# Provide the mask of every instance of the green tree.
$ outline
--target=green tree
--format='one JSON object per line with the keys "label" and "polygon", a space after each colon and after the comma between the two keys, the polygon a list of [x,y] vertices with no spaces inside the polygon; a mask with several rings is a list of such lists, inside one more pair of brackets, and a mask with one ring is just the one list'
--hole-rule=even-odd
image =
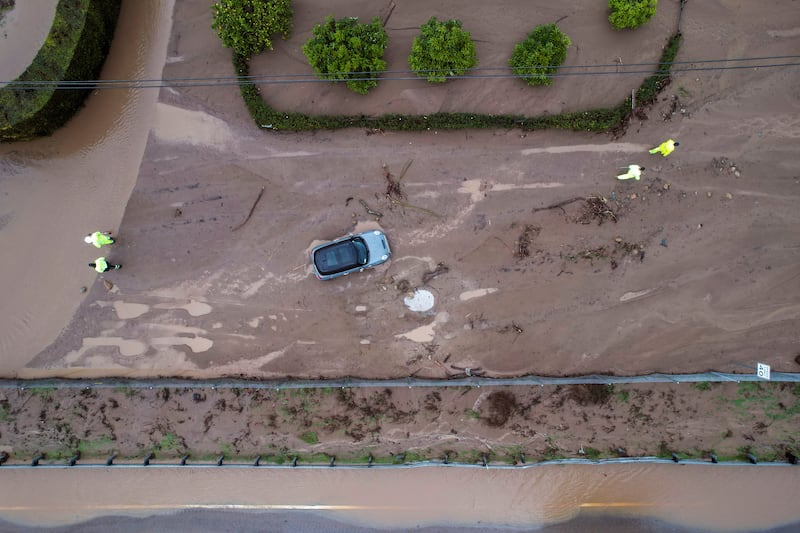
{"label": "green tree", "polygon": [[555,24],[537,25],[523,42],[517,44],[509,61],[511,67],[514,74],[522,78],[530,85],[551,85],[553,81],[551,76],[557,72],[559,66],[565,61],[567,50],[571,43],[570,39]]}
{"label": "green tree", "polygon": [[376,74],[384,70],[387,63],[382,59],[388,42],[388,37],[380,21],[376,16],[370,23],[359,24],[357,17],[352,17],[335,20],[332,16],[328,16],[324,24],[315,25],[312,36],[303,46],[303,51],[315,72],[321,79],[340,80],[347,80],[346,86],[359,94],[364,94],[377,85]]}
{"label": "green tree", "polygon": [[273,49],[272,39],[274,35],[281,33],[284,39],[290,36],[292,28],[292,19],[293,13],[290,0],[222,0],[212,6],[213,16],[212,28],[216,30],[224,46],[231,48],[238,54],[249,56],[257,54],[267,49]]}
{"label": "green tree", "polygon": [[609,7],[611,11],[609,17],[609,21],[616,29],[634,28],[638,27],[648,22],[656,12],[657,4],[657,0],[609,0]]}
{"label": "green tree", "polygon": [[470,33],[463,30],[461,20],[450,20],[446,22],[440,22],[435,17],[431,17],[428,22],[420,26],[421,34],[414,39],[409,60],[409,64],[412,70],[417,71],[417,75],[426,79],[430,82],[445,82],[448,76],[460,76],[477,64],[477,56],[475,44],[470,37]]}

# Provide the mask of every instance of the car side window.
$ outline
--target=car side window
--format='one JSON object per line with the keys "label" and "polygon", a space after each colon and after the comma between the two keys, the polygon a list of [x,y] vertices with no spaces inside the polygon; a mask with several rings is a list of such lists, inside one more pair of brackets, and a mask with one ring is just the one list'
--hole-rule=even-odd
{"label": "car side window", "polygon": [[360,237],[356,237],[352,241],[357,253],[357,261],[359,265],[363,265],[367,263],[369,259],[367,246],[365,242]]}

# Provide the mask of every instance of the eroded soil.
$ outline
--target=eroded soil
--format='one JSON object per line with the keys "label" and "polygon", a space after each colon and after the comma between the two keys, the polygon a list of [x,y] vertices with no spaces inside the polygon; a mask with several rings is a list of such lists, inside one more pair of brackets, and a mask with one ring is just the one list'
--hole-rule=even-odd
{"label": "eroded soil", "polygon": [[800,418],[800,388],[795,384],[747,383],[716,384],[588,385],[487,388],[300,389],[290,390],[236,389],[47,389],[5,390],[0,397],[0,443],[12,462],[28,462],[39,453],[45,454],[42,463],[61,463],[78,454],[87,462],[103,461],[112,454],[118,454],[117,461],[140,461],[153,452],[153,462],[175,462],[187,453],[192,461],[216,461],[221,454],[229,461],[251,461],[258,455],[266,462],[284,463],[299,455],[301,462],[326,463],[332,456],[341,462],[365,462],[370,454],[379,462],[409,462],[424,459],[474,463],[484,460],[497,463],[520,462],[522,453],[529,462],[566,457],[591,459],[624,456],[647,456],[708,458],[713,451],[721,459],[744,460],[748,452],[760,459],[783,461],[798,453]]}

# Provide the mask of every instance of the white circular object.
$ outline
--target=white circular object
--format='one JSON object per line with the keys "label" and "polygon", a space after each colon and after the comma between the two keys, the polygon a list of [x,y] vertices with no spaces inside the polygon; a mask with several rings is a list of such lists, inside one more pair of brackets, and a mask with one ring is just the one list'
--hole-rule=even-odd
{"label": "white circular object", "polygon": [[411,310],[417,312],[422,312],[430,310],[434,305],[434,296],[430,291],[423,289],[417,289],[412,297],[405,297],[404,300],[405,305]]}

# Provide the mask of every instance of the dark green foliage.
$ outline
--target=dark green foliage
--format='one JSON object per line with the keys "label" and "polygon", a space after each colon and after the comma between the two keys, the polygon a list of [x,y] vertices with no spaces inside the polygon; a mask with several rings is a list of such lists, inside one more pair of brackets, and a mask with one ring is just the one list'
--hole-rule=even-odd
{"label": "dark green foliage", "polygon": [[571,43],[570,39],[554,24],[538,25],[527,37],[526,40],[516,45],[509,62],[515,75],[519,76],[531,85],[551,85],[553,81],[551,76],[557,72],[559,66],[565,61],[567,50]]}
{"label": "dark green foliage", "polygon": [[657,0],[609,0],[609,7],[611,11],[609,17],[609,21],[616,29],[636,28],[648,22],[656,12]]}
{"label": "dark green foliage", "polygon": [[412,44],[412,49],[409,59],[409,64],[412,70],[417,71],[417,75],[426,79],[430,82],[445,82],[448,76],[463,76],[467,69],[474,67],[477,63],[477,56],[475,44],[471,39],[469,32],[463,31],[461,21],[455,20],[440,22],[433,16],[429,21],[420,27],[421,35],[415,38]]}
{"label": "dark green foliage", "polygon": [[376,74],[384,70],[387,63],[382,59],[388,42],[388,37],[380,21],[376,16],[370,23],[359,24],[357,18],[353,17],[336,20],[328,15],[324,24],[316,25],[313,31],[313,37],[304,44],[303,51],[317,75],[322,79],[339,80],[347,80],[347,87],[360,94],[364,94],[377,85]]}
{"label": "dark green foliage", "polygon": [[[60,0],[56,10],[52,27],[42,47],[27,70],[14,81],[21,82],[72,80],[92,80],[98,77],[112,40],[120,7],[121,0],[92,1],[88,0]],[[29,140],[36,137],[50,134],[62,126],[74,115],[90,92],[89,89],[56,89],[51,87],[37,91],[11,82],[0,90],[0,140],[7,141]]]}
{"label": "dark green foliage", "polygon": [[267,49],[273,50],[272,40],[273,36],[279,33],[286,39],[291,34],[293,13],[290,0],[222,0],[212,6],[213,18],[212,28],[216,30],[224,46],[231,48],[237,53],[250,56],[257,54]]}
{"label": "dark green foliage", "polygon": [[[240,91],[254,121],[261,128],[273,130],[301,131],[358,127],[374,129],[420,131],[430,130],[499,128],[529,130],[548,129],[553,128],[577,131],[600,132],[616,131],[624,127],[631,115],[631,100],[629,96],[616,107],[595,109],[586,111],[538,117],[527,117],[520,115],[485,115],[470,113],[438,113],[427,115],[410,115],[388,114],[377,117],[316,115],[312,116],[294,112],[280,112],[270,107],[262,98],[259,86],[245,79],[249,72],[248,57],[234,54],[234,66],[240,78]],[[680,45],[681,35],[677,34],[670,39],[663,52],[658,72],[645,80],[637,92],[637,105],[644,105],[653,101],[669,76],[669,70]]]}

